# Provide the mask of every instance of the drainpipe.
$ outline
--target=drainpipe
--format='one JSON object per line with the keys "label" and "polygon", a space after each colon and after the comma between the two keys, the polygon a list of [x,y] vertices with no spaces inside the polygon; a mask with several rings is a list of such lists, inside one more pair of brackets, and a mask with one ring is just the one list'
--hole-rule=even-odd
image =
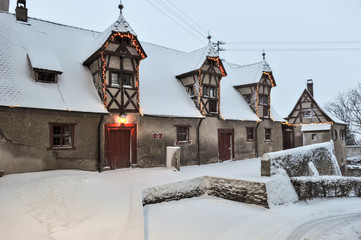
{"label": "drainpipe", "polygon": [[260,124],[260,122],[257,122],[255,129],[255,150],[256,158],[260,157],[259,156],[258,147],[258,128]]}
{"label": "drainpipe", "polygon": [[98,172],[101,173],[101,144],[102,128],[102,124],[104,119],[104,115],[101,115],[101,116],[98,127],[98,160],[97,164]]}
{"label": "drainpipe", "polygon": [[200,120],[197,127],[197,161],[199,166],[201,165],[200,156],[200,127],[204,119],[203,118],[201,119]]}

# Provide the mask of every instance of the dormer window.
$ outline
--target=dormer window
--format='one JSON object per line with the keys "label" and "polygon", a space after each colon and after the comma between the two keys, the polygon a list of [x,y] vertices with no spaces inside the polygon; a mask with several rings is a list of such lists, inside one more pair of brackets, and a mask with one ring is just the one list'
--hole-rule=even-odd
{"label": "dormer window", "polygon": [[209,95],[208,90],[209,92],[209,87],[205,86],[203,86],[203,96],[204,96],[208,97]]}
{"label": "dormer window", "polygon": [[35,80],[39,82],[50,83],[57,83],[57,74],[52,72],[48,72],[39,70],[34,70]]}
{"label": "dormer window", "polygon": [[188,92],[190,96],[194,96],[194,86],[192,85],[188,85],[187,87],[186,85],[187,92]]}
{"label": "dormer window", "polygon": [[215,92],[215,88],[214,87],[210,87],[209,90],[209,95],[211,98],[215,98],[216,97]]}
{"label": "dormer window", "polygon": [[39,82],[48,83],[57,83],[58,81],[58,75],[62,74],[62,68],[55,55],[50,52],[46,51],[43,49],[33,49],[28,51],[28,58],[30,62],[31,66],[33,70],[33,74],[35,81]]}

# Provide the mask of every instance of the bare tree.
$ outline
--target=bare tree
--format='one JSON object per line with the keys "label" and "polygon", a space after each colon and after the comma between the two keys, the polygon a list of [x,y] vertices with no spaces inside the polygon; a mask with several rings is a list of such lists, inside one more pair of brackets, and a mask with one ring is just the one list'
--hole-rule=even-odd
{"label": "bare tree", "polygon": [[326,109],[341,120],[345,122],[349,125],[347,135],[348,133],[347,140],[347,144],[356,144],[356,139],[355,135],[361,135],[361,82],[358,82],[357,86],[345,92],[339,94],[336,99],[332,102],[328,103],[325,107]]}

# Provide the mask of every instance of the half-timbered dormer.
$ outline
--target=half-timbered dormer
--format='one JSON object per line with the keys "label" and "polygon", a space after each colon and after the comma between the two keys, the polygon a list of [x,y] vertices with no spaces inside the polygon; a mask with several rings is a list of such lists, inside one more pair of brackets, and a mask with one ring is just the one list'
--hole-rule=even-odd
{"label": "half-timbered dormer", "polygon": [[254,66],[249,66],[250,69],[254,68],[256,73],[255,77],[252,75],[253,80],[252,80],[245,84],[239,85],[234,86],[241,94],[250,107],[257,115],[261,119],[266,119],[270,118],[271,114],[270,110],[271,108],[271,92],[272,88],[276,86],[276,82],[275,81],[271,70],[268,64],[264,58],[263,62],[258,63],[253,65]]}
{"label": "half-timbered dormer", "polygon": [[221,60],[220,59],[217,52],[213,47],[211,43],[206,49],[202,49],[201,51],[205,51],[201,59],[205,59],[204,60],[203,64],[198,68],[194,70],[177,76],[177,77],[181,82],[188,93],[203,116],[219,116],[220,110],[220,84],[222,77],[226,76],[227,74]]}
{"label": "half-timbered dormer", "polygon": [[94,84],[108,111],[121,114],[130,113],[139,113],[139,67],[140,61],[147,57],[135,33],[124,18],[122,14],[123,5],[119,4],[120,15],[117,21],[95,39],[92,55],[83,63],[89,67],[93,78]]}

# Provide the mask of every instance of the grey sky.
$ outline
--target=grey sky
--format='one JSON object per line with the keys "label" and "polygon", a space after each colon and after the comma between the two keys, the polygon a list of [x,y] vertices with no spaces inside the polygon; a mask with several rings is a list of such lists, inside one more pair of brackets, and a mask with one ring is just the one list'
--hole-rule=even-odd
{"label": "grey sky", "polygon": [[[209,30],[214,38],[228,43],[235,42],[308,42],[361,41],[361,0],[305,0],[301,1],[285,0],[249,0],[245,1],[227,0],[222,1],[208,0],[161,0],[170,7],[171,2],[206,30]],[[312,78],[315,83],[315,97],[322,106],[328,101],[336,97],[338,92],[354,86],[357,81],[361,81],[361,43],[356,44],[309,44],[299,45],[277,44],[235,45],[226,44],[224,48],[234,50],[222,52],[221,57],[238,64],[250,64],[261,60],[262,48],[267,52],[267,60],[271,66],[278,86],[273,91],[272,100],[277,109],[282,116],[287,116],[298,99],[305,86],[307,79]],[[159,0],[123,0],[124,7],[124,15],[141,40],[168,47],[186,51],[191,51],[205,46],[207,40],[187,26],[186,28],[203,41],[202,42],[177,25],[154,6],[161,8]],[[117,19],[119,12],[117,6],[120,0],[64,0],[60,1],[28,0],[29,16],[74,26],[100,31],[104,30]],[[14,12],[16,0],[11,0],[10,7],[10,12]],[[338,49],[336,50],[309,51],[314,48],[319,49]],[[199,30],[204,35],[208,35],[203,30]],[[353,49],[348,51],[339,49]]]}

